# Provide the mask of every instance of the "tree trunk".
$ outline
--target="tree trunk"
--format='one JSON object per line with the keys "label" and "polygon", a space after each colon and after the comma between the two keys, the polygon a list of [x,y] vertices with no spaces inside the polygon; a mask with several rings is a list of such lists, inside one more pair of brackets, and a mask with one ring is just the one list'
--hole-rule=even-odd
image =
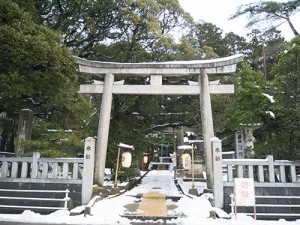
{"label": "tree trunk", "polygon": [[299,36],[299,33],[298,32],[293,25],[291,21],[289,16],[286,17],[286,18],[289,25],[292,30],[292,32],[293,32],[295,36]]}

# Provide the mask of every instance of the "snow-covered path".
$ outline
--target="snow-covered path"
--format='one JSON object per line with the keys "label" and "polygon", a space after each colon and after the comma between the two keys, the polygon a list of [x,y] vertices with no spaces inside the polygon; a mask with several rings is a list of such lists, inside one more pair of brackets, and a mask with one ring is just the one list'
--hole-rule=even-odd
{"label": "snow-covered path", "polygon": [[[74,216],[69,216],[69,211],[58,211],[49,215],[41,215],[30,211],[26,211],[22,214],[15,215],[13,214],[0,214],[0,225],[2,221],[7,221],[22,222],[25,224],[66,224],[101,225],[107,224],[112,225],[120,224],[127,225],[139,222],[136,220],[130,220],[121,216],[130,213],[127,206],[137,205],[140,200],[136,195],[155,190],[168,196],[173,196],[180,195],[176,187],[172,178],[172,174],[168,171],[152,171],[143,178],[141,185],[124,194],[117,197],[109,198],[104,199],[96,203],[92,210],[92,215],[84,217],[84,215]],[[168,207],[168,215],[174,215],[183,214],[187,217],[168,220],[166,224],[191,225],[273,225],[300,225],[300,220],[293,221],[289,222],[284,220],[274,221],[264,221],[260,220],[256,221],[251,217],[239,215],[236,221],[234,217],[231,219],[217,219],[209,218],[210,211],[215,210],[219,210],[213,208],[205,195],[191,198],[184,195],[182,197],[178,202],[174,202],[170,199],[165,200]],[[151,224],[155,224],[155,221],[147,221]]]}
{"label": "snow-covered path", "polygon": [[171,196],[175,197],[179,197],[182,196],[178,191],[173,179],[172,174],[170,171],[166,170],[152,170],[143,178],[140,185],[125,193],[127,194],[124,195],[131,196],[147,193],[151,191],[156,191],[167,196],[171,197]]}

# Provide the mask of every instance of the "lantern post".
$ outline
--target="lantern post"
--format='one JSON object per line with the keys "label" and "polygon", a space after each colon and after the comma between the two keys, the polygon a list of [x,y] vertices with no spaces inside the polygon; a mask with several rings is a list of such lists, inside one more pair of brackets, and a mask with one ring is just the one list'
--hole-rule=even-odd
{"label": "lantern post", "polygon": [[195,187],[194,182],[194,144],[192,144],[192,150],[191,148],[192,154],[192,189],[196,188]]}
{"label": "lantern post", "polygon": [[121,147],[128,149],[134,150],[133,149],[135,148],[131,145],[123,144],[124,143],[119,143],[118,146],[118,151],[117,162],[115,176],[114,187],[116,190],[117,186],[117,179],[119,166],[119,162]]}
{"label": "lantern post", "polygon": [[120,151],[120,147],[118,144],[118,151],[117,162],[115,175],[114,188],[117,188],[117,179],[118,173],[119,163]]}
{"label": "lantern post", "polygon": [[[191,161],[192,177],[192,186],[189,190],[189,194],[196,195],[196,196],[198,195],[198,191],[195,187],[194,180],[194,144],[191,145],[193,146],[187,145],[178,146],[178,150],[185,150],[183,151],[191,150],[191,155],[192,155],[191,159],[192,163]],[[186,158],[183,158],[183,166],[186,170],[185,166],[186,168],[185,162]],[[181,155],[183,156],[186,154]]]}

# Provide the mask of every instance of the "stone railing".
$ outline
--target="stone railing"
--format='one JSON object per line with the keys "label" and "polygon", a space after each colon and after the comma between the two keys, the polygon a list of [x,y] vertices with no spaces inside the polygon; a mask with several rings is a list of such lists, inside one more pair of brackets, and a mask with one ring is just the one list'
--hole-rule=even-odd
{"label": "stone railing", "polygon": [[254,178],[255,186],[293,186],[300,186],[300,162],[296,162],[284,160],[273,161],[273,156],[269,155],[266,159],[223,159],[223,176],[224,186],[233,186],[233,182],[234,178]]}
{"label": "stone railing", "polygon": [[33,154],[33,157],[6,157],[0,158],[0,182],[26,182],[47,183],[49,182],[54,183],[58,182],[69,183],[82,183],[82,174],[83,164],[84,158],[40,158],[40,153],[37,152]]}
{"label": "stone railing", "polygon": [[95,146],[95,138],[89,137],[85,139],[83,158],[41,158],[38,152],[34,153],[32,157],[0,157],[0,184],[3,183],[39,183],[48,184],[52,183],[67,184],[79,184],[82,188],[82,204],[87,204],[91,198],[92,194],[94,168]]}

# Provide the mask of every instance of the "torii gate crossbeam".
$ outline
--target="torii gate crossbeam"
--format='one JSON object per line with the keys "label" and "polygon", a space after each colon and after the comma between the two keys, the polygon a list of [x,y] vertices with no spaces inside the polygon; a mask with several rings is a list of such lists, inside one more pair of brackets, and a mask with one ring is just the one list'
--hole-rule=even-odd
{"label": "torii gate crossbeam", "polygon": [[[210,139],[214,137],[213,121],[212,116],[210,94],[225,94],[234,93],[234,85],[222,85],[210,84],[207,76],[217,74],[230,74],[235,72],[236,68],[236,64],[243,60],[243,55],[239,54],[230,57],[207,60],[183,61],[152,63],[121,63],[107,62],[91,61],[83,59],[78,59],[77,63],[79,66],[79,72],[87,74],[98,75],[105,75],[104,83],[98,81],[93,84],[85,85],[80,85],[80,93],[103,93],[102,98],[99,122],[97,138],[95,164],[95,182],[99,185],[103,186],[109,128],[112,99],[113,94],[172,95],[200,95],[200,104],[205,156],[207,179],[207,184],[209,188],[213,187],[212,181],[213,179],[212,156],[210,143]],[[198,82],[189,82],[189,85],[162,85],[162,80],[163,76],[198,76]],[[121,81],[114,82],[114,76],[142,76],[150,77],[150,85],[126,85]]]}

